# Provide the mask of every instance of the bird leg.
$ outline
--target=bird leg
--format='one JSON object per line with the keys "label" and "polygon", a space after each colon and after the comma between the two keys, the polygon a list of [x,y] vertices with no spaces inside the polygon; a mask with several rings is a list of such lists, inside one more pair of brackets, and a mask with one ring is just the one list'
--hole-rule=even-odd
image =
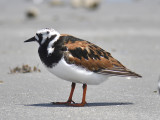
{"label": "bird leg", "polygon": [[64,105],[64,104],[68,104],[75,103],[72,99],[72,98],[76,84],[72,82],[70,95],[67,101],[68,102],[53,102],[53,104]]}
{"label": "bird leg", "polygon": [[81,103],[77,103],[71,104],[73,103],[66,104],[70,106],[80,107],[84,106],[86,103],[85,98],[86,100],[86,96],[87,86],[86,84],[83,84],[83,93],[82,102]]}

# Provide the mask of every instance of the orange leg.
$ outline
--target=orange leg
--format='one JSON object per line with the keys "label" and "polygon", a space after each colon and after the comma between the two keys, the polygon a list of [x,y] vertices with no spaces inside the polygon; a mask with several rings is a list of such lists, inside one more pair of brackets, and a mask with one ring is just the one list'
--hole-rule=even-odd
{"label": "orange leg", "polygon": [[53,102],[53,104],[57,104],[62,105],[67,104],[71,104],[72,102],[75,103],[72,99],[73,94],[76,84],[74,83],[72,83],[71,88],[70,96],[69,97],[67,101],[68,102]]}
{"label": "orange leg", "polygon": [[70,104],[72,103],[66,104],[70,106],[80,107],[84,106],[86,103],[85,98],[86,100],[86,96],[87,86],[86,84],[83,84],[83,93],[82,102],[80,103]]}

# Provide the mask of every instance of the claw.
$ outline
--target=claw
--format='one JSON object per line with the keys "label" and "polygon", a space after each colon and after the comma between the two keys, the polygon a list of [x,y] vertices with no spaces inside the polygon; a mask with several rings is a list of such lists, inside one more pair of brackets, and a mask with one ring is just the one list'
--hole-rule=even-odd
{"label": "claw", "polygon": [[74,103],[74,104],[76,103],[72,100],[69,100],[66,102],[70,103]]}
{"label": "claw", "polygon": [[64,105],[69,103],[67,102],[52,102],[52,104],[57,105]]}
{"label": "claw", "polygon": [[70,104],[72,103],[67,104],[67,106],[80,107],[82,107],[86,105],[88,103],[85,102],[83,103],[78,103]]}
{"label": "claw", "polygon": [[52,102],[52,104],[57,105],[66,105],[74,103],[74,104],[76,103],[72,100],[68,100],[67,102]]}

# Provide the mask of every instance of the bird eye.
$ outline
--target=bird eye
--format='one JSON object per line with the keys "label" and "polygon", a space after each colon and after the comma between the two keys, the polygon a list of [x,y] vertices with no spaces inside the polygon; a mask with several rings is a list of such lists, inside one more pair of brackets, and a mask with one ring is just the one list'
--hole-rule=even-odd
{"label": "bird eye", "polygon": [[47,34],[49,34],[49,31],[47,31]]}

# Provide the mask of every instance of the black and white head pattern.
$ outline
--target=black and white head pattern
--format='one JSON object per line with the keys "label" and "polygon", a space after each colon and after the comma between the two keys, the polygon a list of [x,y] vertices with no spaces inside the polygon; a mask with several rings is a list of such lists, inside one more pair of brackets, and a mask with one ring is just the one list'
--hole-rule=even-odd
{"label": "black and white head pattern", "polygon": [[47,48],[48,54],[52,53],[54,50],[54,48],[52,48],[53,44],[59,39],[60,35],[58,32],[51,28],[52,29],[47,28],[46,29],[42,29],[37,31],[35,37],[36,41],[41,45],[39,46],[47,45]]}

